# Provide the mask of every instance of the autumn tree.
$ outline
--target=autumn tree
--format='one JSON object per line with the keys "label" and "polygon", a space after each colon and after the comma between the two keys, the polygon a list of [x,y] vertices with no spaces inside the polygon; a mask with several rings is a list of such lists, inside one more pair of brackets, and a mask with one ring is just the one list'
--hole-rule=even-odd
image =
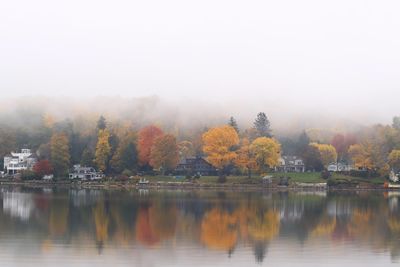
{"label": "autumn tree", "polygon": [[194,146],[192,142],[188,141],[181,141],[183,142],[179,142],[178,145],[179,156],[181,160],[183,160],[188,158],[192,156],[194,156],[195,152]]}
{"label": "autumn tree", "polygon": [[395,170],[398,171],[400,168],[400,150],[392,150],[388,157],[388,161],[390,166]]}
{"label": "autumn tree", "polygon": [[170,134],[165,134],[154,139],[154,143],[151,149],[150,160],[150,165],[155,168],[161,170],[164,175],[165,171],[174,169],[178,165],[179,160],[178,146],[176,142],[176,138]]}
{"label": "autumn tree", "polygon": [[237,133],[233,127],[227,125],[223,126],[217,127],[211,129],[204,133],[202,137],[203,145],[203,151],[207,156],[207,160],[214,166],[219,169],[220,177],[224,176],[223,175],[224,168],[234,161],[237,155],[235,151],[233,151],[233,147],[239,144],[239,137]]}
{"label": "autumn tree", "polygon": [[50,147],[51,163],[53,167],[55,175],[61,177],[59,176],[64,176],[67,174],[70,162],[69,141],[67,137],[64,133],[54,133],[52,137],[51,136]]}
{"label": "autumn tree", "polygon": [[230,126],[235,129],[235,130],[239,135],[239,128],[237,122],[233,116],[231,117],[230,118],[228,124]]}
{"label": "autumn tree", "polygon": [[264,112],[260,112],[255,120],[254,124],[254,128],[256,129],[258,137],[272,137],[272,133],[270,127],[270,122]]}
{"label": "autumn tree", "polygon": [[372,145],[369,143],[365,143],[363,144],[357,144],[350,146],[348,152],[354,164],[357,168],[367,169],[371,169],[374,168],[374,165],[372,157]]}
{"label": "autumn tree", "polygon": [[253,169],[257,168],[257,163],[254,156],[253,152],[250,148],[250,143],[248,139],[244,138],[241,143],[240,147],[237,151],[237,156],[235,160],[235,164],[240,168],[248,170],[247,171],[248,177],[251,178],[251,174]]}
{"label": "autumn tree", "polygon": [[255,140],[251,143],[250,149],[252,152],[258,168],[260,171],[264,171],[269,168],[272,168],[278,165],[280,155],[280,151],[281,147],[278,141],[273,138],[264,137],[260,137]]}
{"label": "autumn tree", "polygon": [[98,141],[96,146],[95,157],[95,162],[98,168],[102,171],[106,171],[107,169],[110,156],[111,152],[111,147],[109,141],[110,135],[108,130],[106,129],[102,129],[104,130],[99,130],[98,137]]}
{"label": "autumn tree", "polygon": [[33,166],[33,170],[38,177],[43,177],[44,175],[48,175],[52,174],[53,170],[53,168],[49,160],[40,160]]}
{"label": "autumn tree", "polygon": [[157,126],[151,125],[140,130],[138,136],[138,150],[139,164],[142,166],[148,165],[150,163],[150,159],[151,149],[153,145],[156,138],[163,135],[163,131],[159,128]]}
{"label": "autumn tree", "polygon": [[339,158],[341,159],[343,156],[347,151],[345,140],[345,136],[342,134],[337,134],[332,138],[331,143],[331,145],[335,148]]}
{"label": "autumn tree", "polygon": [[333,146],[329,144],[324,144],[312,143],[309,145],[315,148],[316,148],[319,153],[322,164],[326,167],[331,163],[337,161],[337,154],[336,150]]}

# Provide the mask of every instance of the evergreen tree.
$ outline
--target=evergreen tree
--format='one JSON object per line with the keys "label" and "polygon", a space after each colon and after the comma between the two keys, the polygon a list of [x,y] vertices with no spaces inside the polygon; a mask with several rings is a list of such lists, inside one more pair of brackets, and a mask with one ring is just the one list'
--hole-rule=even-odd
{"label": "evergreen tree", "polygon": [[85,148],[82,154],[81,159],[81,165],[86,166],[93,166],[94,160],[94,154],[89,148]]}
{"label": "evergreen tree", "polygon": [[261,113],[258,113],[257,117],[254,123],[254,128],[256,129],[258,137],[272,137],[270,126],[270,123],[265,113],[263,112],[259,112]]}
{"label": "evergreen tree", "polygon": [[232,117],[234,116],[230,117],[228,124],[229,126],[233,127],[238,134],[239,134],[239,129],[236,121],[234,117]]}
{"label": "evergreen tree", "polygon": [[97,123],[97,128],[98,130],[102,130],[106,129],[107,126],[106,119],[102,116],[101,115]]}

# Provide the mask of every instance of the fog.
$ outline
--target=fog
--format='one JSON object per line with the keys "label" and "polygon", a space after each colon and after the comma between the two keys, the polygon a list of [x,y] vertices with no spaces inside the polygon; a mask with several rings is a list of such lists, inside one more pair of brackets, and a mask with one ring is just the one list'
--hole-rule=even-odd
{"label": "fog", "polygon": [[60,117],[70,117],[83,112],[95,114],[105,113],[112,117],[126,116],[127,112],[136,112],[132,119],[141,122],[174,120],[186,125],[193,123],[209,125],[225,122],[232,114],[243,127],[248,127],[258,111],[265,111],[270,118],[275,132],[314,127],[349,128],[381,122],[389,123],[392,117],[399,114],[398,103],[400,96],[400,36],[397,31],[400,27],[399,2],[394,0],[375,1],[369,0],[342,0],[329,2],[314,0],[229,1],[225,0],[195,2],[179,0],[163,1],[159,0],[139,1],[84,1],[17,0],[3,2],[0,11],[0,91],[2,118],[6,118],[25,105],[53,113]]}

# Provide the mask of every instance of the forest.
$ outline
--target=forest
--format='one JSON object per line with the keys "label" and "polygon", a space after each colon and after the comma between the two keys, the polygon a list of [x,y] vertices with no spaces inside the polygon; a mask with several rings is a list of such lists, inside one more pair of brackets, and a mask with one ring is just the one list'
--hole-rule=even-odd
{"label": "forest", "polygon": [[224,122],[206,118],[197,124],[192,121],[187,125],[183,122],[174,122],[174,117],[168,116],[168,120],[150,116],[143,120],[145,110],[141,110],[137,116],[117,116],[108,112],[78,112],[68,115],[60,116],[47,111],[27,107],[13,112],[10,120],[10,113],[2,113],[0,120],[0,159],[12,151],[16,151],[22,148],[29,148],[36,153],[38,161],[33,170],[25,175],[38,178],[46,174],[54,174],[59,178],[65,177],[73,165],[93,166],[110,177],[122,176],[127,177],[140,173],[153,174],[173,174],[176,167],[182,160],[192,157],[203,157],[217,169],[221,177],[230,174],[241,175],[251,177],[253,173],[263,174],[273,170],[279,163],[280,155],[296,155],[304,160],[307,171],[324,171],[332,162],[345,162],[352,165],[358,170],[377,176],[386,177],[391,170],[398,171],[400,167],[400,117],[394,117],[391,125],[376,124],[339,130],[312,127],[297,129],[288,134],[275,133],[273,123],[264,111],[254,114],[253,120],[238,122],[234,116],[226,117]]}

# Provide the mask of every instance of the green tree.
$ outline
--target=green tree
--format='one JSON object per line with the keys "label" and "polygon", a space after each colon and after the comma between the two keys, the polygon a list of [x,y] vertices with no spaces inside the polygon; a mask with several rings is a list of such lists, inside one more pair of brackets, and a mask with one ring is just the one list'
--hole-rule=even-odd
{"label": "green tree", "polygon": [[393,119],[392,127],[398,130],[400,130],[400,116],[395,116]]}
{"label": "green tree", "polygon": [[270,127],[270,123],[265,113],[263,112],[259,112],[261,113],[258,113],[257,117],[254,123],[254,128],[256,129],[258,138],[259,137],[272,137],[272,135]]}
{"label": "green tree", "polygon": [[120,142],[117,149],[112,158],[110,163],[112,168],[114,172],[120,173],[124,171],[125,170],[130,170],[132,171],[137,169],[137,159],[138,161],[137,149],[135,143],[131,142]]}
{"label": "green tree", "polygon": [[87,147],[88,148],[85,148],[82,154],[81,159],[81,165],[86,166],[93,166],[94,160],[94,154],[92,150]]}
{"label": "green tree", "polygon": [[97,166],[100,170],[105,172],[107,169],[109,160],[111,153],[111,145],[110,147],[109,139],[110,135],[108,129],[103,129],[105,130],[99,130],[98,137],[98,141],[96,146],[95,157],[95,162]]}
{"label": "green tree", "polygon": [[50,145],[51,164],[52,164],[56,177],[61,177],[66,175],[67,174],[70,162],[69,141],[65,133],[54,133],[51,138]]}
{"label": "green tree", "polygon": [[105,130],[107,126],[106,119],[102,116],[101,115],[97,123],[97,129],[100,130]]}

